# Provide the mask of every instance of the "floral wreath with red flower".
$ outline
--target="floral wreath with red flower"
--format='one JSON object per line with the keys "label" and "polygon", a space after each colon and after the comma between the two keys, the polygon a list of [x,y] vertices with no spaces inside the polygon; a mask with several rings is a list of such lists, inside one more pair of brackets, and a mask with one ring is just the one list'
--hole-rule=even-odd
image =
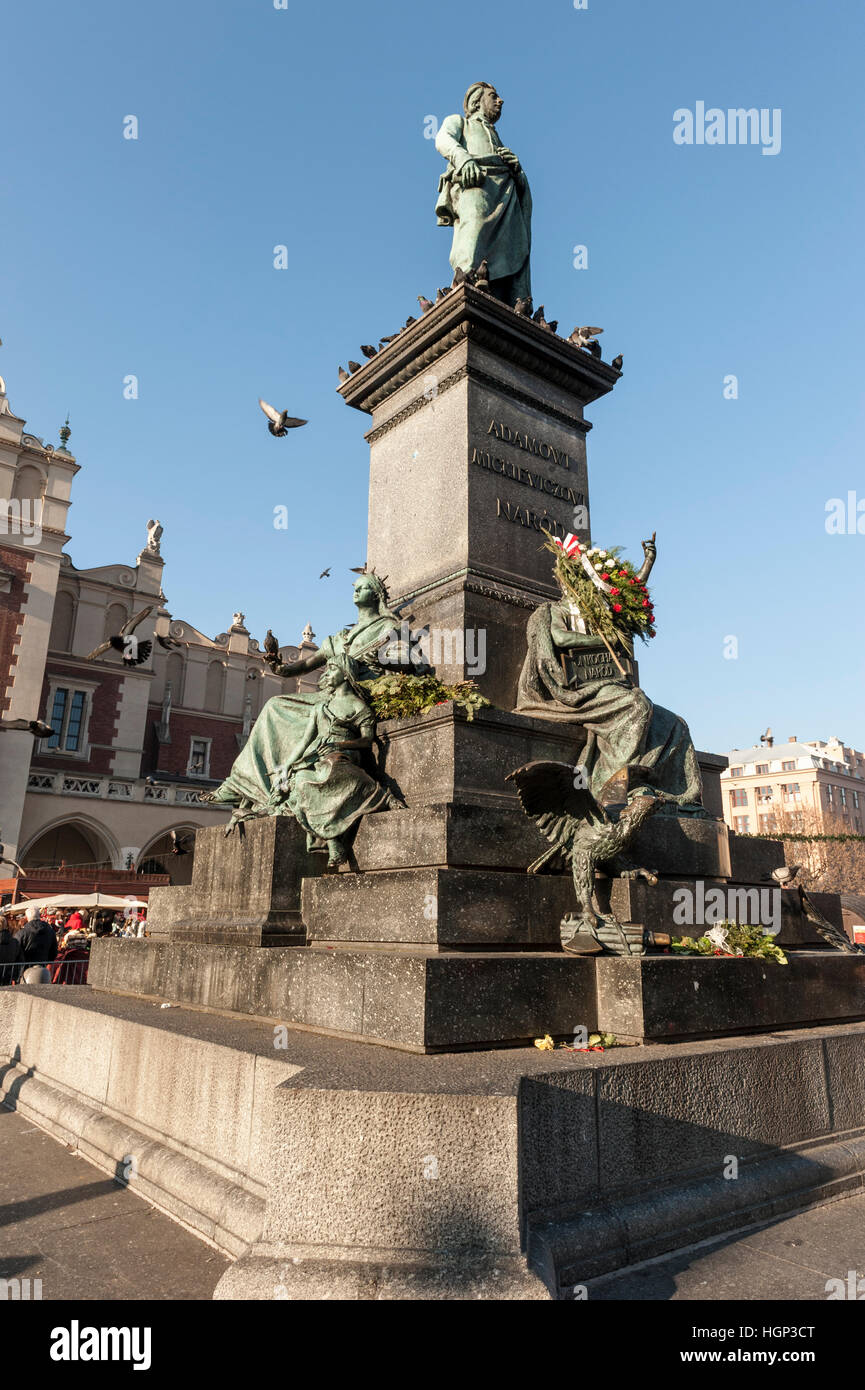
{"label": "floral wreath with red flower", "polygon": [[631,562],[622,558],[622,547],[586,547],[570,533],[563,540],[550,536],[546,546],[556,557],[554,572],[565,599],[574,603],[588,630],[605,638],[608,643],[617,642],[628,654],[632,653],[634,636],[646,641],[656,636],[654,608],[645,580],[651,570],[655,555],[655,535],[643,543],[646,559],[638,572]]}

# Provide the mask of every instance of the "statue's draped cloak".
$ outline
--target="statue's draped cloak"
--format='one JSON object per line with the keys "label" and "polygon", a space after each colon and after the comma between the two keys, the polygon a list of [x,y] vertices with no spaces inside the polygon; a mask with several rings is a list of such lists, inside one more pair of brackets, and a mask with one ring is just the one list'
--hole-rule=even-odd
{"label": "statue's draped cloak", "polygon": [[[528,265],[531,246],[531,224],[532,202],[527,178],[523,172],[514,175],[496,151],[503,145],[493,126],[479,116],[463,117],[453,114],[442,122],[435,146],[450,163],[440,182],[436,212],[439,224],[455,226],[449,264],[468,273],[487,259],[490,280],[523,275],[522,293],[529,294]],[[485,178],[479,187],[463,189],[454,175],[470,157],[484,169]]]}
{"label": "statue's draped cloak", "polygon": [[695,750],[686,722],[670,711],[652,703],[639,687],[631,686],[625,679],[584,682],[575,687],[568,686],[551,629],[553,605],[543,604],[532,614],[527,625],[527,653],[520,677],[516,710],[525,715],[580,724],[588,736],[584,754],[577,759],[585,768],[592,793],[597,796],[609,779],[627,765],[646,768],[650,775],[649,789],[665,792],[683,806],[696,806],[702,803],[702,783]]}
{"label": "statue's draped cloak", "polygon": [[[349,738],[370,737],[374,731],[373,713],[359,696],[334,696],[330,690],[275,696],[265,704],[227,778],[214,794],[214,802],[233,805],[262,814],[294,814],[305,828],[324,840],[341,835],[360,815],[383,808],[387,793],[362,769],[356,750],[346,750],[335,763],[318,761],[333,743]],[[359,680],[382,674],[374,663],[374,655],[394,628],[393,614],[365,621],[325,639],[318,651],[325,661],[346,655],[352,657]]]}

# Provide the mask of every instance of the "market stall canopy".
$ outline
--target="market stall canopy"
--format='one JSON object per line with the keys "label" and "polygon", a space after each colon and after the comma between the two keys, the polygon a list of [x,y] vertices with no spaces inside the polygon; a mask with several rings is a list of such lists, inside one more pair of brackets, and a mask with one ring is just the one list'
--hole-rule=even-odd
{"label": "market stall canopy", "polygon": [[86,894],[69,893],[38,899],[23,900],[4,909],[9,914],[23,911],[30,907],[35,907],[41,910],[54,910],[64,908],[80,908],[84,907],[113,909],[120,910],[130,908],[147,908],[147,903],[141,900],[96,892]]}

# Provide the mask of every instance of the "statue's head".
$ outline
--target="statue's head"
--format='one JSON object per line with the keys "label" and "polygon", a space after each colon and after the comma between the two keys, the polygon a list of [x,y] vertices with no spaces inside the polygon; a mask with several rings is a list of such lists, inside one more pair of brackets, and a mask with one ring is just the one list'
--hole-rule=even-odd
{"label": "statue's head", "polygon": [[343,686],[348,686],[353,693],[366,703],[365,693],[358,680],[358,665],[345,651],[337,654],[327,662],[318,683],[321,690],[331,692],[339,689]]}
{"label": "statue's head", "polygon": [[345,682],[345,676],[343,671],[338,663],[333,661],[327,663],[318,683],[321,690],[333,691]]}
{"label": "statue's head", "polygon": [[492,124],[497,122],[501,113],[503,101],[492,84],[484,82],[473,83],[466,93],[464,100],[464,113],[468,116],[479,114]]}
{"label": "statue's head", "polygon": [[390,614],[388,592],[384,580],[371,570],[360,575],[353,586],[353,594],[354,602],[359,606],[376,606],[380,616],[395,616]]}

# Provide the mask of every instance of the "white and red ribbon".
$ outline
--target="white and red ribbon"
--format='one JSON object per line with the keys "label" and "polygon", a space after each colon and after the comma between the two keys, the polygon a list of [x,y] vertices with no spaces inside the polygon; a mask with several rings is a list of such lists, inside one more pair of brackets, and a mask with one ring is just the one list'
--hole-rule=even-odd
{"label": "white and red ribbon", "polygon": [[573,558],[578,554],[583,569],[598,590],[608,595],[612,593],[612,586],[608,585],[598,573],[588,556],[583,550],[576,536],[568,532],[563,541],[556,537],[555,541],[569,558]]}

